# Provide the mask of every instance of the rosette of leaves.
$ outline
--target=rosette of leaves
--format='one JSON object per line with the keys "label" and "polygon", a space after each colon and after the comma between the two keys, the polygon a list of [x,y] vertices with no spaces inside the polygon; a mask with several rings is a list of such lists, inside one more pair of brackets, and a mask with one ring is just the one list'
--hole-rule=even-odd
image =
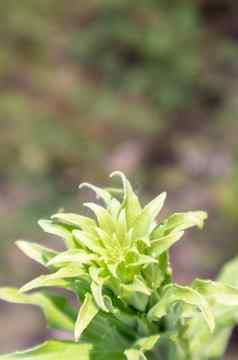
{"label": "rosette of leaves", "polygon": [[[52,216],[50,220],[40,220],[39,225],[48,233],[59,236],[65,242],[65,251],[60,252],[32,243],[18,240],[17,244],[24,253],[37,262],[49,268],[50,273],[39,277],[29,282],[19,290],[12,288],[0,288],[0,299],[7,301],[41,306],[50,328],[73,332],[75,340],[65,342],[53,339],[29,351],[0,356],[0,359],[27,359],[38,360],[63,359],[67,356],[73,359],[85,359],[105,360],[114,359],[143,360],[147,359],[180,360],[213,360],[222,357],[232,329],[238,319],[238,283],[232,275],[238,269],[238,260],[234,261],[225,267],[218,282],[197,279],[189,286],[183,286],[172,282],[172,273],[169,261],[169,248],[182,238],[185,230],[194,226],[202,227],[207,215],[202,211],[192,211],[185,213],[175,213],[158,224],[156,220],[166,198],[166,193],[161,194],[143,207],[129,182],[123,173],[117,171],[111,175],[120,176],[122,181],[122,189],[104,189],[84,182],[80,187],[88,187],[95,191],[102,204],[94,203],[83,204],[92,211],[92,217],[69,213],[60,212]],[[80,305],[78,310],[72,306],[66,297],[44,290],[52,287],[63,288],[75,293]]]}

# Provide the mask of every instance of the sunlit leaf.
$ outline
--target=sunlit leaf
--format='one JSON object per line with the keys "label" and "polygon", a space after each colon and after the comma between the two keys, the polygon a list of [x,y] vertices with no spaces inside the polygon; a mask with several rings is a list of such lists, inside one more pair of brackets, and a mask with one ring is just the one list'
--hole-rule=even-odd
{"label": "sunlit leaf", "polygon": [[148,295],[152,294],[151,293],[151,288],[150,290],[143,279],[139,277],[135,277],[134,281],[130,284],[121,284],[122,288],[129,292],[137,292],[142,293]]}
{"label": "sunlit leaf", "polygon": [[0,288],[0,299],[9,302],[14,303],[36,305],[42,309],[50,327],[58,329],[62,329],[70,331],[73,331],[74,327],[74,322],[60,306],[54,301],[54,297],[49,293],[43,293],[37,292],[33,294],[25,294],[19,293],[18,289],[14,288]]}
{"label": "sunlit leaf", "polygon": [[100,227],[107,232],[111,234],[114,232],[114,223],[112,218],[110,214],[106,209],[99,205],[94,203],[84,203],[85,206],[89,208],[94,212],[96,216]]}
{"label": "sunlit leaf", "polygon": [[122,208],[124,208],[126,213],[126,218],[128,226],[129,229],[133,226],[134,222],[141,212],[141,206],[139,200],[137,196],[134,192],[130,183],[122,172],[118,171],[116,171],[111,174],[111,176],[120,176],[122,180],[124,193],[124,197],[122,205]]}
{"label": "sunlit leaf", "polygon": [[93,297],[98,307],[102,310],[106,312],[108,312],[108,309],[105,303],[103,295],[103,283],[99,284],[93,281],[91,284],[91,289]]}
{"label": "sunlit leaf", "polygon": [[62,225],[61,224],[57,224],[50,220],[42,220],[44,219],[40,220],[39,219],[38,223],[43,230],[48,233],[53,235],[58,236],[65,240],[65,243],[67,247],[72,248],[70,247],[75,247],[74,241],[73,241],[71,232]]}
{"label": "sunlit leaf", "polygon": [[165,220],[154,230],[152,234],[154,240],[155,239],[164,236],[175,230],[178,231],[182,231],[192,227],[195,226],[202,228],[204,224],[204,222],[207,218],[207,213],[203,211],[188,211],[190,212],[179,213],[175,213],[173,214]]}
{"label": "sunlit leaf", "polygon": [[111,202],[111,197],[110,193],[106,190],[96,186],[89,183],[83,183],[79,185],[79,188],[87,187],[93,190],[99,198],[103,199],[106,205],[109,206]]}
{"label": "sunlit leaf", "polygon": [[179,301],[192,305],[198,308],[201,312],[211,331],[213,331],[215,326],[214,322],[214,318],[211,310],[208,303],[204,297],[200,295],[200,293],[195,290],[191,288],[175,284],[170,284],[172,285],[167,285],[161,298],[157,304],[151,309],[148,314],[148,318],[151,322],[159,319],[163,317],[167,313],[170,306],[175,303]]}
{"label": "sunlit leaf", "polygon": [[225,264],[225,265],[222,269],[219,275],[218,280],[223,283],[238,288],[238,277],[233,275],[238,273],[238,257],[236,257]]}
{"label": "sunlit leaf", "polygon": [[136,219],[133,228],[133,237],[136,238],[142,238],[146,235],[147,235],[155,219],[159,213],[162,208],[166,198],[166,192],[162,193],[148,204],[145,206],[141,213]]}
{"label": "sunlit leaf", "polygon": [[48,264],[49,266],[54,265],[64,265],[68,263],[76,264],[80,264],[80,265],[84,264],[88,264],[93,260],[95,259],[95,255],[91,254],[88,253],[82,250],[75,249],[71,249],[69,250],[61,253],[56,256],[49,261]]}
{"label": "sunlit leaf", "polygon": [[160,256],[163,252],[167,251],[171,246],[181,239],[181,238],[184,234],[185,233],[183,231],[177,232],[171,233],[171,234],[164,237],[159,238],[151,241],[151,248],[149,251],[152,256],[156,257]]}
{"label": "sunlit leaf", "polygon": [[238,306],[238,289],[224,284],[219,282],[215,282],[210,280],[205,280],[197,279],[193,281],[192,287],[201,294],[214,303],[229,306]]}
{"label": "sunlit leaf", "polygon": [[92,344],[82,343],[84,344],[78,344],[71,342],[64,342],[52,340],[47,342],[46,342],[39,346],[27,351],[23,351],[8,355],[0,355],[0,360],[57,360],[63,360],[67,359],[74,360],[91,360],[90,354],[93,348]]}
{"label": "sunlit leaf", "polygon": [[105,255],[104,254],[104,250],[100,243],[99,238],[98,238],[94,235],[90,233],[78,230],[73,230],[73,234],[76,240],[81,246],[86,248],[97,254]]}
{"label": "sunlit leaf", "polygon": [[88,326],[93,319],[99,311],[91,295],[88,293],[85,297],[84,301],[81,307],[80,308],[75,326],[75,333],[74,331],[75,339],[78,341],[80,337],[83,332]]}
{"label": "sunlit leaf", "polygon": [[52,219],[57,221],[60,223],[67,225],[74,226],[77,228],[79,228],[86,231],[91,230],[95,225],[96,227],[96,222],[92,219],[91,218],[76,214],[70,213],[57,213],[51,217]]}
{"label": "sunlit leaf", "polygon": [[143,352],[147,351],[152,350],[158,341],[160,337],[160,336],[158,333],[157,335],[153,335],[146,337],[140,339],[135,342],[134,347],[135,347],[143,351]]}
{"label": "sunlit leaf", "polygon": [[126,350],[125,353],[127,360],[147,360],[146,356],[144,354],[141,350],[133,349],[128,349],[130,350]]}
{"label": "sunlit leaf", "polygon": [[26,241],[20,240],[16,242],[16,245],[30,258],[39,263],[43,265],[47,265],[49,261],[55,257],[55,256],[59,253],[55,251],[46,247],[33,243],[28,242]]}
{"label": "sunlit leaf", "polygon": [[60,269],[56,272],[48,275],[42,275],[34,279],[28,283],[23,286],[20,290],[21,293],[25,292],[41,287],[60,287],[67,288],[69,287],[68,282],[64,280],[66,279],[75,278],[79,278],[84,276],[85,274],[83,270],[78,266],[67,266],[65,267]]}

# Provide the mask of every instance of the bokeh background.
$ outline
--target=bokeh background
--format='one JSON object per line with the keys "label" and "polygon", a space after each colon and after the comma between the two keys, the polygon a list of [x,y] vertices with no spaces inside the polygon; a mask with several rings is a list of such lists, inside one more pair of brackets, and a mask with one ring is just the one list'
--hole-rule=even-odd
{"label": "bokeh background", "polygon": [[[44,271],[22,255],[14,245],[15,240],[21,238],[49,243],[49,238],[41,232],[37,225],[37,218],[48,216],[62,207],[71,211],[80,211],[82,202],[90,193],[79,193],[77,186],[82,181],[108,184],[108,175],[112,170],[121,169],[129,176],[138,193],[145,201],[165,189],[169,194],[164,216],[170,211],[205,209],[209,211],[209,220],[203,232],[191,231],[183,242],[175,246],[173,257],[176,279],[184,283],[196,276],[215,276],[221,265],[228,259],[238,253],[238,17],[238,3],[233,0],[80,0],[71,2],[63,0],[8,0],[0,3],[0,234],[0,285],[20,285]],[[23,306],[8,305],[0,302],[0,353],[23,348],[47,337],[44,320],[37,309]],[[237,338],[234,333],[227,359],[236,359],[235,350]]]}

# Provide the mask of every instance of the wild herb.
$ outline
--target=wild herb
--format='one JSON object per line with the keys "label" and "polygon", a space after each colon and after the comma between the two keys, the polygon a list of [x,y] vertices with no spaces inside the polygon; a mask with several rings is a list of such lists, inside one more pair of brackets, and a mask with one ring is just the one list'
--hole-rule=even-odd
{"label": "wild herb", "polygon": [[[207,215],[204,211],[191,211],[184,213],[174,213],[159,224],[155,221],[166,199],[166,193],[162,193],[143,208],[131,185],[123,173],[115,172],[111,176],[119,176],[122,181],[122,189],[105,189],[86,183],[79,187],[90,187],[102,201],[104,206],[92,202],[83,204],[93,212],[93,217],[60,212],[52,216],[50,220],[40,220],[39,224],[44,231],[62,238],[65,244],[65,251],[59,252],[27,241],[18,241],[17,246],[30,258],[49,268],[50,274],[42,275],[23,286],[20,290],[13,288],[0,288],[0,298],[6,301],[39,306],[44,313],[50,328],[73,332],[75,341],[61,341],[53,339],[31,350],[0,356],[0,360],[8,359],[35,360],[68,359],[97,360],[142,360],[149,359],[178,360],[213,360],[222,358],[233,327],[238,319],[238,281],[236,277],[238,266],[238,258],[225,266],[217,281],[195,279],[190,286],[184,286],[174,283],[172,279],[172,271],[169,260],[169,248],[183,237],[184,231],[194,226],[202,228]],[[53,287],[62,288],[73,292],[81,305],[78,310],[71,306],[67,297],[41,289]]]}

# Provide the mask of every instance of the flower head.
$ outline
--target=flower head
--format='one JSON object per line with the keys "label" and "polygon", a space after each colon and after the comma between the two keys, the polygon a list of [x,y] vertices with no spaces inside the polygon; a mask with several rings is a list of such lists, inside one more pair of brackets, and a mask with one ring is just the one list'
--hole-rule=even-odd
{"label": "flower head", "polygon": [[[138,324],[138,314],[148,317],[146,321],[153,322],[156,313],[161,317],[165,310],[164,308],[157,309],[156,305],[167,286],[171,285],[171,272],[168,249],[183,236],[185,229],[195,226],[202,227],[207,215],[202,211],[195,211],[184,213],[175,213],[160,223],[156,221],[166,198],[166,192],[162,193],[146,205],[142,206],[129,181],[122,172],[116,171],[111,176],[120,176],[122,183],[121,189],[114,189],[108,190],[86,183],[81,184],[80,188],[88,187],[94,191],[103,204],[88,202],[84,204],[92,213],[91,217],[77,214],[60,212],[52,216],[50,220],[40,220],[39,225],[47,232],[59,236],[64,239],[67,249],[59,253],[53,250],[35,244],[19,241],[18,245],[28,256],[44,265],[48,266],[53,272],[48,275],[40,276],[21,288],[21,293],[40,287],[50,286],[65,287],[76,292],[83,304],[80,310],[75,335],[78,340],[85,327],[92,319],[98,311],[111,314],[127,324],[133,322],[133,312],[137,317]],[[169,303],[170,299],[165,292],[165,303]],[[179,297],[181,289],[176,289]],[[139,324],[140,329],[146,326]],[[184,290],[186,295],[188,290]]]}
{"label": "flower head", "polygon": [[[174,214],[160,224],[156,224],[156,219],[163,206],[167,194],[163,192],[144,207],[140,203],[128,180],[122,172],[116,171],[111,176],[120,176],[122,182],[121,199],[112,196],[111,192],[87,183],[80,184],[80,188],[87,187],[91,188],[103,202],[104,206],[94,203],[87,203],[83,204],[93,212],[92,217],[60,212],[52,216],[51,220],[40,220],[39,224],[45,231],[59,235],[64,238],[67,245],[66,251],[50,257],[46,265],[56,269],[64,269],[70,267],[77,268],[83,278],[87,280],[90,286],[91,292],[98,306],[105,311],[109,311],[103,293],[107,294],[107,299],[112,294],[125,304],[131,306],[140,311],[144,311],[151,296],[157,292],[158,288],[167,282],[170,274],[170,270],[167,251],[170,246],[181,238],[185,229],[194,225],[201,227],[206,217],[206,213],[201,211]],[[29,289],[29,283],[23,289]],[[30,287],[35,284],[30,283]]]}

